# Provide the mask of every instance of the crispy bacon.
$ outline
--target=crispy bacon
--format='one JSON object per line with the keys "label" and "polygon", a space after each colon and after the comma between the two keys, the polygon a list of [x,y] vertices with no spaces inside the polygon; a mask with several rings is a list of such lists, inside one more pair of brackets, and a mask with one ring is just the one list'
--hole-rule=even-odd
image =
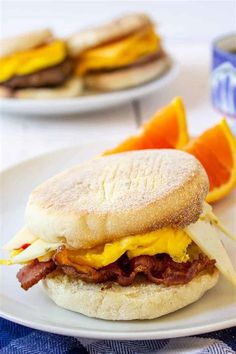
{"label": "crispy bacon", "polygon": [[40,262],[36,260],[30,264],[26,265],[17,273],[17,277],[23,289],[27,290],[56,269],[61,270],[66,274],[76,277],[90,283],[103,283],[111,281],[117,282],[120,286],[129,286],[134,282],[138,274],[143,274],[148,281],[158,284],[162,284],[166,286],[185,284],[189,282],[202,271],[206,270],[211,273],[214,271],[215,261],[202,254],[200,254],[198,259],[184,263],[175,263],[168,254],[164,254],[153,256],[139,256],[129,260],[126,254],[115,262],[99,269],[96,269],[89,266],[81,265],[72,262],[69,257],[69,252],[63,247],[59,247],[52,260],[45,262]]}
{"label": "crispy bacon", "polygon": [[215,260],[210,260],[207,256],[200,254],[198,259],[191,262],[181,263],[177,263],[172,260],[170,256],[163,254],[155,256],[139,256],[129,260],[127,256],[123,255],[119,260],[113,263],[99,269],[95,269],[88,266],[82,266],[72,262],[69,258],[68,251],[64,248],[59,248],[54,256],[55,263],[66,273],[77,277],[87,282],[94,283],[101,283],[109,281],[114,281],[123,286],[131,285],[135,280],[136,276],[140,273],[144,274],[149,281],[167,286],[185,284],[191,281],[199,273],[206,269],[210,272],[214,271]]}
{"label": "crispy bacon", "polygon": [[33,262],[25,266],[19,270],[17,274],[17,278],[21,284],[21,287],[25,290],[27,290],[31,287],[36,284],[42,279],[43,279],[56,268],[56,267],[55,263],[51,260],[47,262],[39,262],[38,260],[34,260]]}

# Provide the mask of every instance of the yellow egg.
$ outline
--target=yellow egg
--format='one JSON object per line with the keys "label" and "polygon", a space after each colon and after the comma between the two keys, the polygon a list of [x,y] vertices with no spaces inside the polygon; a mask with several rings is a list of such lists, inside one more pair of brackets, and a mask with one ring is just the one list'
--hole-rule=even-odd
{"label": "yellow egg", "polygon": [[108,243],[102,246],[96,247],[91,249],[85,250],[70,251],[70,259],[78,264],[87,265],[97,268],[102,267],[114,262],[126,252],[130,259],[137,256],[144,255],[152,255],[164,253],[169,254],[174,261],[179,262],[186,262],[189,258],[187,252],[187,248],[192,241],[184,230],[168,228],[164,228],[159,230],[144,234],[132,236],[127,236],[111,243]]}
{"label": "yellow egg", "polygon": [[0,82],[8,80],[12,77],[16,75],[26,75],[44,69],[48,67],[54,66],[62,62],[65,58],[67,54],[66,46],[64,42],[60,40],[55,40],[49,44],[30,50],[13,54],[13,55],[2,58],[0,58]]}
{"label": "yellow egg", "polygon": [[80,56],[77,70],[77,74],[81,75],[90,70],[97,70],[103,68],[114,68],[123,66],[131,64],[136,60],[142,56],[151,54],[157,51],[160,47],[160,39],[155,33],[152,27],[149,27],[147,30],[138,32],[124,39],[111,43],[94,48],[87,51]]}

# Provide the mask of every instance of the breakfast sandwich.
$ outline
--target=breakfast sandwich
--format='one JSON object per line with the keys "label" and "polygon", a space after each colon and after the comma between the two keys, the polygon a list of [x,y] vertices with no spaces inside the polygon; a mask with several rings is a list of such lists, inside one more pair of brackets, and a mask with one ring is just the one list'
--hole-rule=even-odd
{"label": "breakfast sandwich", "polygon": [[77,58],[77,66],[76,70],[77,76],[85,76],[85,85],[92,90],[99,90],[104,91],[117,90],[138,85],[151,80],[160,76],[170,67],[170,60],[164,51],[162,47],[160,38],[155,31],[154,25],[149,17],[144,14],[130,14],[117,19],[104,25],[79,32],[71,36],[67,41],[70,54],[72,57]]}
{"label": "breakfast sandwich", "polygon": [[0,40],[0,96],[5,97],[32,98],[46,98],[69,97],[77,96],[82,91],[81,79],[72,77],[74,66],[73,60],[68,56],[68,52],[65,41],[54,38],[52,32],[47,29],[42,29],[14,37]]}
{"label": "breakfast sandwich", "polygon": [[232,237],[213,213],[211,208],[205,201],[209,185],[208,178],[201,164],[191,155],[181,151],[164,149],[136,151],[95,158],[56,175],[34,189],[30,196],[26,210],[26,226],[11,240],[3,248],[11,252],[9,259],[1,260],[2,264],[10,265],[17,264],[23,265],[16,275],[23,289],[27,290],[42,280],[44,289],[50,298],[59,306],[88,316],[112,320],[152,319],[172,312],[198,300],[208,290],[216,285],[220,272],[236,286],[236,274],[229,257],[220,239],[220,232]]}

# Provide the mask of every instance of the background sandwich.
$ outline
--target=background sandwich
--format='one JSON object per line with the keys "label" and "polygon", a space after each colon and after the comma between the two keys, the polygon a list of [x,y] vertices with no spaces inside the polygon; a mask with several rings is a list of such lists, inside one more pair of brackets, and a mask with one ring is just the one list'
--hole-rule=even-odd
{"label": "background sandwich", "polygon": [[72,77],[74,66],[73,60],[69,58],[66,44],[63,40],[55,39],[51,31],[46,28],[14,37],[2,39],[0,43],[0,96],[14,96],[22,98],[46,98],[69,97],[77,96],[82,91],[81,79]]}
{"label": "background sandwich", "polygon": [[45,292],[60,306],[90,316],[113,320],[150,319],[175,311],[197,300],[209,289],[217,283],[219,271],[236,285],[236,275],[230,260],[222,244],[218,234],[220,230],[228,234],[212,212],[211,207],[204,202],[208,189],[208,179],[202,165],[192,156],[179,150],[146,150],[118,154],[98,158],[82,164],[55,176],[39,186],[32,192],[26,210],[26,227],[17,234],[4,248],[12,252],[9,259],[0,262],[4,264],[25,264],[16,275],[24,290],[28,289],[44,278]]}
{"label": "background sandwich", "polygon": [[163,50],[160,38],[155,32],[154,25],[149,17],[143,14],[131,14],[119,18],[102,26],[83,31],[75,34],[70,37],[67,41],[71,57],[77,58],[77,67],[76,74],[85,76],[85,85],[90,89],[107,91],[121,89],[138,85],[151,80],[163,74],[170,67],[170,60]]}

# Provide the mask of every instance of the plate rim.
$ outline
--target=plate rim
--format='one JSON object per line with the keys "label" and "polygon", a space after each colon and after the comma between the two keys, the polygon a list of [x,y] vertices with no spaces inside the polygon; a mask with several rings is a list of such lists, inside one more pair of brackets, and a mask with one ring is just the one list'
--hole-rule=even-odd
{"label": "plate rim", "polygon": [[[14,316],[8,313],[3,313],[0,307],[0,316],[5,319],[13,322],[30,328],[60,335],[77,337],[94,339],[113,340],[157,340],[171,338],[185,337],[195,335],[203,334],[236,326],[236,319],[231,319],[202,326],[198,326],[194,327],[177,329],[156,331],[152,330],[146,332],[144,331],[132,331],[128,332],[118,331],[111,331],[113,332],[91,329],[93,330],[83,329],[81,328],[75,329],[47,324],[39,324],[35,322],[29,320],[25,320]],[[118,321],[121,322],[126,322],[124,321]],[[80,314],[79,314],[81,316],[85,316]]]}
{"label": "plate rim", "polygon": [[[7,311],[5,311],[0,305],[0,316],[5,319],[24,326],[35,329],[56,334],[78,337],[85,338],[103,339],[112,340],[146,340],[183,337],[188,336],[201,334],[224,329],[236,326],[236,318],[232,318],[203,325],[198,325],[193,327],[172,329],[140,331],[134,330],[129,332],[119,331],[107,331],[96,329],[70,328],[45,323],[37,322],[22,318]],[[18,167],[36,160],[45,158],[65,151],[69,152],[70,151],[83,149],[87,146],[101,146],[112,141],[108,138],[106,141],[102,140],[82,143],[45,152],[29,158],[20,161],[5,168],[0,171],[0,176]],[[0,299],[3,297],[0,293]],[[82,316],[84,315],[78,314]]]}
{"label": "plate rim", "polygon": [[[69,113],[92,112],[97,109],[99,110],[121,105],[136,99],[140,99],[163,87],[176,78],[180,70],[180,66],[177,61],[171,58],[171,66],[167,72],[162,75],[162,76],[140,85],[122,90],[96,94],[95,95],[81,96],[70,98],[48,99],[19,99],[3,97],[0,98],[0,108],[3,113],[14,113],[19,107],[20,111],[17,114],[37,115],[41,116],[50,115],[57,115]],[[64,110],[60,113],[58,110],[53,114],[49,108],[53,106],[53,108],[58,107],[61,109],[64,105]],[[36,108],[43,106],[45,110],[44,112],[40,111],[40,113],[36,112]],[[32,105],[36,107],[26,112],[25,109],[29,109]]]}

